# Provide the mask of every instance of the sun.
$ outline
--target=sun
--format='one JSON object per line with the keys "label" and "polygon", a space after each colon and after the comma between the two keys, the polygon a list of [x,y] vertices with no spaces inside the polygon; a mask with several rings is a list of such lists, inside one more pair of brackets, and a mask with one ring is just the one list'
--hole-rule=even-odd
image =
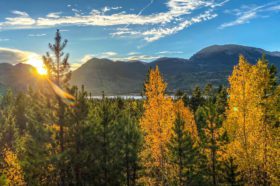
{"label": "sun", "polygon": [[36,68],[37,72],[41,75],[46,75],[47,73],[47,71],[41,58],[40,57],[36,55],[31,54],[27,57],[29,58],[27,59],[26,63],[31,65]]}

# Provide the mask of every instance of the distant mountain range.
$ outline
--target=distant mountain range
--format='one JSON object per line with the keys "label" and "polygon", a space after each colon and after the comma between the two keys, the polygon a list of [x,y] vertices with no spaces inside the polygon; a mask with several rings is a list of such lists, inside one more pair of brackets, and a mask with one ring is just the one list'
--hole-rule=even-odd
{"label": "distant mountain range", "polygon": [[[72,73],[72,77],[71,84],[78,85],[85,85],[86,89],[94,95],[100,95],[103,90],[107,95],[138,94],[142,91],[145,78],[149,68],[154,68],[157,64],[160,70],[168,84],[168,91],[173,92],[178,89],[188,90],[197,85],[203,86],[209,82],[215,86],[222,84],[227,84],[227,78],[231,73],[234,65],[238,64],[238,58],[240,54],[243,54],[250,63],[255,63],[264,53],[271,64],[273,64],[280,70],[280,52],[271,52],[258,48],[236,45],[214,45],[203,49],[193,55],[190,59],[172,58],[161,58],[149,63],[138,61],[131,61],[127,62],[121,61],[114,61],[107,59],[92,58]],[[0,64],[0,92],[2,87],[9,87],[20,90],[37,83],[36,77],[33,73],[34,69],[28,65],[19,64],[14,66],[7,64]]]}

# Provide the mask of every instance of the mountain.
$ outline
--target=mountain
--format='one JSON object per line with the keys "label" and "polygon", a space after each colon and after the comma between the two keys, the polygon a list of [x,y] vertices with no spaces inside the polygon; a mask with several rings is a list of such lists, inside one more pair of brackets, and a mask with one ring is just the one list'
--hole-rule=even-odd
{"label": "mountain", "polygon": [[110,60],[106,59],[101,59],[93,58],[72,73],[72,77],[71,84],[80,85],[84,84],[86,88],[94,95],[100,95],[103,90],[105,93],[114,94],[122,94],[139,92],[139,87],[143,86],[143,81],[148,70],[148,66],[141,62],[124,62],[118,61],[114,62]]}
{"label": "mountain", "polygon": [[280,70],[280,52],[271,52],[258,48],[236,45],[214,45],[203,49],[193,55],[190,59],[172,58],[161,58],[149,63],[145,63],[140,61],[129,62],[113,61],[106,59],[100,59],[94,58],[90,60],[73,72],[71,84],[81,85],[84,84],[87,89],[94,95],[100,95],[102,91],[110,95],[121,94],[131,94],[141,92],[145,78],[149,68],[154,68],[157,64],[160,70],[168,84],[168,91],[174,92],[177,89],[183,89],[188,90],[197,85],[202,86],[208,83],[211,83],[217,86],[221,84],[227,84],[227,79],[234,67],[238,62],[239,55],[243,54],[249,62],[255,64],[262,55],[265,54],[270,63],[275,65]]}
{"label": "mountain", "polygon": [[29,87],[34,87],[40,79],[37,74],[36,69],[30,65],[26,64],[18,63],[20,64],[13,65],[6,63],[0,63],[0,94],[4,92],[8,89],[11,89],[17,91],[21,91],[25,90]]}
{"label": "mountain", "polygon": [[[243,54],[249,62],[254,64],[264,53],[271,64],[273,64],[280,70],[280,52],[271,52],[258,48],[236,45],[213,45],[199,51],[188,59],[174,58],[160,58],[149,63],[138,61],[114,61],[107,59],[92,58],[77,69],[72,74],[71,84],[80,86],[85,84],[85,88],[94,95],[100,95],[103,90],[108,95],[133,94],[139,94],[143,88],[144,81],[149,68],[153,68],[158,65],[160,70],[168,84],[168,91],[173,92],[179,89],[189,90],[197,85],[202,86],[208,83],[212,83],[215,87],[221,84],[227,84],[227,78],[231,73],[233,68],[238,62],[239,55]],[[3,62],[0,66],[0,91],[9,88],[17,90],[23,90],[38,83],[38,75],[35,75],[35,70],[32,66],[24,64],[11,65]]]}

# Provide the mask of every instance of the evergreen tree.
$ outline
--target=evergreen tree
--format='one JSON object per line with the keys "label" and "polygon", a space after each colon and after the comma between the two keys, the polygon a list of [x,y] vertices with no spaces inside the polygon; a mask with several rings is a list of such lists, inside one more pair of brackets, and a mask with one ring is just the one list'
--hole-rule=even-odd
{"label": "evergreen tree", "polygon": [[[54,44],[49,44],[50,51],[54,53],[54,58],[47,52],[45,56],[43,56],[44,63],[46,67],[47,68],[49,81],[54,82],[59,88],[65,87],[70,79],[71,74],[70,71],[70,66],[68,62],[69,54],[64,55],[63,51],[67,44],[67,40],[62,41],[62,38],[60,33],[58,29],[54,40]],[[63,102],[64,97],[60,96],[62,95],[57,94],[58,107],[57,109],[58,123],[60,128],[59,131],[59,137],[60,153],[64,154],[65,149],[64,138],[64,128],[65,122],[64,120],[65,116],[64,111],[65,113],[65,106]],[[64,163],[60,161],[60,179],[61,185],[65,185],[65,176]]]}
{"label": "evergreen tree", "polygon": [[241,174],[238,170],[238,165],[237,165],[232,157],[229,157],[224,163],[224,165],[222,169],[223,173],[224,181],[225,179],[225,184],[232,186],[238,186],[243,185],[242,182],[241,178]]}
{"label": "evergreen tree", "polygon": [[142,137],[139,126],[139,111],[138,106],[136,101],[128,101],[126,105],[125,104],[126,108],[122,111],[121,117],[119,121],[120,125],[121,137],[120,135],[121,142],[123,145],[124,153],[123,157],[125,170],[124,170],[126,177],[126,185],[129,186],[135,186],[136,184],[136,180],[138,176],[139,166],[139,155],[140,149],[142,142]]}
{"label": "evergreen tree", "polygon": [[2,149],[6,146],[14,150],[16,141],[18,138],[18,128],[16,127],[15,111],[15,99],[13,94],[11,90],[9,90],[4,96],[1,101],[0,120],[0,132],[1,130],[0,137],[0,150],[4,150]]}
{"label": "evergreen tree", "polygon": [[71,165],[71,170],[73,170],[74,174],[73,176],[68,176],[69,177],[68,182],[70,182],[70,178],[73,177],[73,184],[76,185],[83,185],[83,178],[85,174],[83,168],[86,165],[84,161],[82,161],[84,157],[83,158],[84,153],[83,153],[85,146],[85,136],[86,123],[88,118],[89,108],[88,97],[88,93],[84,90],[84,86],[83,85],[79,91],[77,87],[73,87],[71,91],[70,90],[71,94],[75,96],[75,101],[72,106],[73,107],[68,107],[68,118],[67,122],[72,124],[68,127],[69,131],[69,148],[68,155],[70,159]]}
{"label": "evergreen tree", "polygon": [[203,104],[204,100],[203,95],[201,91],[200,87],[196,86],[192,93],[190,100],[190,104],[189,102],[191,110],[195,113],[199,106]]}
{"label": "evergreen tree", "polygon": [[203,168],[202,166],[205,159],[200,153],[198,135],[194,117],[190,110],[184,107],[183,101],[179,100],[175,106],[176,118],[175,123],[173,129],[173,134],[169,144],[170,152],[170,157],[172,164],[175,168],[175,172],[170,179],[171,179],[174,185],[199,185],[203,183]]}

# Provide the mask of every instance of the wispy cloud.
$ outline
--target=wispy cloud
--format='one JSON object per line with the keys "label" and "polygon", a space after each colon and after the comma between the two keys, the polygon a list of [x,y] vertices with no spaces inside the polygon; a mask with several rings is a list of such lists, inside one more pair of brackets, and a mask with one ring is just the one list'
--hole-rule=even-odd
{"label": "wispy cloud", "polygon": [[61,12],[53,12],[46,15],[47,18],[58,18],[61,16],[59,15],[63,13]]}
{"label": "wispy cloud", "polygon": [[30,55],[31,56],[35,57],[39,59],[42,57],[38,54],[33,52],[20,50],[16,49],[8,48],[0,48],[0,63],[8,63],[12,64],[23,63],[28,63],[28,60],[30,59]]}
{"label": "wispy cloud", "polygon": [[160,54],[181,54],[185,52],[180,51],[161,51],[157,53]]}
{"label": "wispy cloud", "polygon": [[0,42],[5,42],[11,40],[8,38],[0,38]]}
{"label": "wispy cloud", "polygon": [[247,6],[249,5],[243,5],[241,8],[237,9],[230,10],[226,10],[225,13],[232,14],[236,16],[236,19],[230,22],[224,23],[218,27],[220,28],[218,29],[223,29],[229,27],[240,25],[248,23],[252,20],[258,17],[269,17],[269,16],[272,12],[279,11],[280,9],[280,1],[276,1],[276,2],[264,4],[259,6],[253,5]]}
{"label": "wispy cloud", "polygon": [[30,34],[27,36],[32,37],[40,37],[48,35],[43,33],[41,34]]}
{"label": "wispy cloud", "polygon": [[144,37],[146,41],[151,42],[155,41],[163,37],[174,34],[190,26],[195,23],[199,23],[200,22],[209,20],[214,18],[218,15],[217,14],[213,14],[212,11],[207,11],[203,13],[196,17],[194,17],[189,20],[184,21],[180,23],[176,26],[174,27],[166,28],[152,29],[142,33],[142,35],[146,37]]}
{"label": "wispy cloud", "polygon": [[12,13],[21,17],[28,17],[29,15],[25,12],[20,11],[16,10],[15,10],[13,11],[12,12]]}
{"label": "wispy cloud", "polygon": [[74,70],[78,68],[90,60],[94,58],[107,59],[109,59],[115,61],[122,61],[126,62],[139,61],[146,61],[146,62],[150,61],[163,57],[163,55],[159,53],[157,54],[159,55],[147,55],[141,54],[137,52],[130,52],[126,55],[122,55],[116,52],[110,51],[106,52],[103,52],[99,54],[86,54],[79,62],[71,64],[71,69]]}
{"label": "wispy cloud", "polygon": [[110,51],[102,53],[103,56],[109,57],[113,57],[118,55],[118,53]]}
{"label": "wispy cloud", "polygon": [[[135,36],[144,38],[146,41],[150,42],[155,41],[163,37],[174,34],[196,23],[198,23],[212,19],[216,17],[217,13],[214,12],[215,8],[223,6],[229,0],[168,0],[165,5],[167,6],[167,11],[146,15],[142,15],[143,11],[152,6],[154,1],[152,0],[137,13],[126,13],[125,11],[115,12],[122,7],[105,7],[100,10],[94,9],[88,13],[82,12],[82,11],[71,7],[74,15],[64,15],[60,12],[52,12],[43,17],[32,18],[28,13],[19,11],[13,11],[14,16],[5,18],[5,21],[0,22],[0,28],[5,29],[44,28],[49,27],[73,25],[94,26],[117,26],[117,29],[110,35],[117,37]],[[141,26],[142,30],[134,27]],[[204,13],[197,13],[198,10]]]}

